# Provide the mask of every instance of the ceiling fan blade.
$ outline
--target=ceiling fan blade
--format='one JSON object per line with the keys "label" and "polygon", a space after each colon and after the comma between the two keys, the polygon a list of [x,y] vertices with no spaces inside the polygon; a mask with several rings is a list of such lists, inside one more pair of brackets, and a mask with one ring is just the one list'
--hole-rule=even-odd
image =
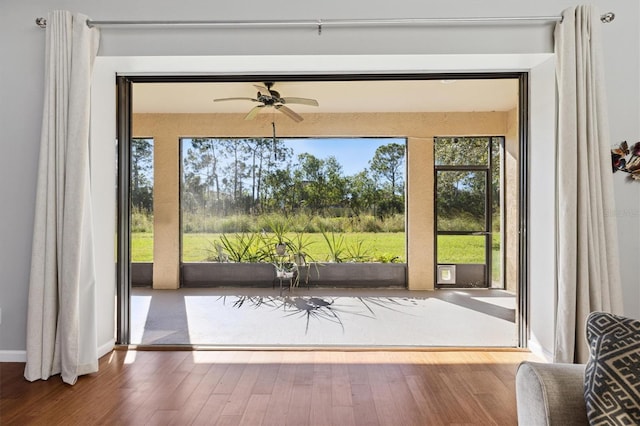
{"label": "ceiling fan blade", "polygon": [[253,98],[243,97],[233,97],[231,98],[223,98],[213,99],[214,102],[225,101],[246,100],[253,101],[255,102],[258,102],[258,100]]}
{"label": "ceiling fan blade", "polygon": [[255,118],[262,108],[264,108],[264,105],[258,105],[250,110],[248,114],[246,115],[244,119],[247,120],[251,120]]}
{"label": "ceiling fan blade", "polygon": [[275,108],[286,115],[290,118],[297,122],[299,122],[303,121],[303,118],[298,114],[284,105],[276,105]]}
{"label": "ceiling fan blade", "polygon": [[282,103],[289,104],[300,104],[312,106],[319,106],[317,100],[313,99],[306,98],[292,97],[284,97],[286,98],[281,98]]}
{"label": "ceiling fan blade", "polygon": [[259,85],[255,85],[254,83],[254,87],[258,89],[258,92],[262,95],[267,96],[271,96],[271,92],[267,87]]}

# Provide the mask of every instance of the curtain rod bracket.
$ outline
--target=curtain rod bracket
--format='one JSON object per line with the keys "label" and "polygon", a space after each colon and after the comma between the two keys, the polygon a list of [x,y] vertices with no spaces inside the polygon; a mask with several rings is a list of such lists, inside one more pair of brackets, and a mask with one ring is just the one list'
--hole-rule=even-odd
{"label": "curtain rod bracket", "polygon": [[36,25],[43,29],[46,28],[47,23],[46,18],[40,17],[38,18],[36,18],[35,21]]}
{"label": "curtain rod bracket", "polygon": [[321,36],[322,34],[322,20],[320,19],[318,19],[318,25],[317,23],[318,31],[318,36]]}
{"label": "curtain rod bracket", "polygon": [[607,12],[601,16],[601,22],[606,23],[611,23],[615,18],[615,13],[611,12]]}

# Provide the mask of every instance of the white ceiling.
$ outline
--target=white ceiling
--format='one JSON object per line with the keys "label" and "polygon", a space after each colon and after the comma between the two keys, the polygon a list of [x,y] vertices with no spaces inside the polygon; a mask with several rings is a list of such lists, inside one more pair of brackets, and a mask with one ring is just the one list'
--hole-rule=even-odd
{"label": "white ceiling", "polygon": [[[319,107],[303,105],[288,105],[300,114],[311,113],[384,112],[450,112],[473,111],[507,111],[516,107],[518,100],[518,81],[514,79],[478,79],[474,80],[405,80],[383,81],[375,80],[353,81],[277,81],[271,89],[278,91],[282,97],[300,97],[317,99]],[[232,97],[256,97],[257,90],[254,86],[263,82],[178,83],[135,83],[133,90],[133,111],[137,113],[239,113],[248,112],[256,103],[244,101],[213,102],[213,99]]]}

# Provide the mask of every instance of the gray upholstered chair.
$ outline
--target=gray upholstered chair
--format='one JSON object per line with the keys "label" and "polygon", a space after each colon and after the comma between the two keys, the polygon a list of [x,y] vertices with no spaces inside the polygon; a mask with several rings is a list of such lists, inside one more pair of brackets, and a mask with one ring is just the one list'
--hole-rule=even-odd
{"label": "gray upholstered chair", "polygon": [[516,376],[516,390],[518,425],[525,426],[560,425],[564,426],[573,425],[588,425],[584,395],[584,364],[550,364],[530,362],[524,362],[519,365]]}

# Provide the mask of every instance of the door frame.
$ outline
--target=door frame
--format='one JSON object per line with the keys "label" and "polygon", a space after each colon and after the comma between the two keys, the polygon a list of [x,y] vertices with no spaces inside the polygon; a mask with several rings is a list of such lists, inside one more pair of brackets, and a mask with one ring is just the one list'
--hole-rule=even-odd
{"label": "door frame", "polygon": [[[98,300],[105,301],[98,306],[98,347],[101,354],[108,353],[117,339],[115,315],[116,285],[115,261],[116,201],[114,194],[116,151],[113,144],[116,139],[116,92],[113,84],[118,75],[143,75],[158,74],[195,75],[207,73],[221,75],[234,72],[254,73],[278,71],[283,74],[318,72],[365,73],[380,72],[444,72],[455,70],[462,72],[484,71],[501,72],[519,71],[530,74],[530,80],[523,83],[521,93],[526,105],[530,105],[529,116],[520,117],[526,120],[532,118],[529,128],[521,131],[521,142],[530,139],[535,142],[535,149],[527,146],[530,151],[529,162],[521,167],[525,192],[520,195],[524,211],[531,202],[535,204],[539,212],[532,221],[528,214],[520,220],[530,226],[523,228],[521,258],[521,292],[528,295],[528,302],[520,310],[521,338],[534,352],[546,358],[553,352],[555,289],[555,204],[554,191],[556,175],[547,173],[544,166],[555,154],[555,57],[551,52],[514,54],[392,55],[343,55],[205,56],[119,57],[99,56],[95,60],[92,91],[91,143],[92,155],[92,202],[96,223],[101,224],[95,229]],[[528,233],[536,238],[527,238]]]}
{"label": "door frame", "polygon": [[[119,162],[118,173],[118,195],[117,298],[117,343],[122,344],[130,344],[130,324],[131,262],[130,219],[131,211],[130,188],[130,171],[131,139],[136,136],[132,132],[133,112],[131,106],[133,102],[132,83],[174,83],[260,81],[351,81],[382,80],[397,81],[408,80],[517,79],[519,81],[527,77],[525,73],[491,73],[411,73],[359,74],[347,73],[291,75],[238,75],[213,76],[149,75],[135,76],[121,75],[116,79],[118,98],[118,158]],[[485,260],[486,264],[484,278],[488,288],[491,274],[491,246],[489,238],[485,234]],[[464,170],[484,171],[486,182],[490,182],[489,175],[491,164],[491,155],[489,155],[489,165],[480,167],[468,166]],[[491,191],[485,187],[486,208],[491,209]],[[411,269],[410,260],[408,227],[405,239],[407,246],[407,266]],[[434,169],[434,189],[437,182],[437,171],[444,168],[437,166]],[[433,228],[434,247],[437,247],[437,227]],[[491,218],[489,212],[485,217],[485,228],[490,225]],[[410,191],[406,189],[405,205],[410,203]],[[518,97],[518,110],[527,110]],[[522,292],[516,292],[516,301],[527,295]],[[433,288],[440,288],[434,274]],[[519,121],[519,126],[526,127],[527,121]],[[518,345],[522,346],[523,339],[518,338]],[[437,256],[434,260],[434,273],[437,262]],[[408,221],[409,211],[408,207],[405,214]],[[491,143],[487,148],[491,154]],[[408,160],[405,167],[411,167]],[[433,202],[435,208],[435,190]],[[405,174],[411,174],[408,169]],[[179,271],[183,269],[180,264]]]}

